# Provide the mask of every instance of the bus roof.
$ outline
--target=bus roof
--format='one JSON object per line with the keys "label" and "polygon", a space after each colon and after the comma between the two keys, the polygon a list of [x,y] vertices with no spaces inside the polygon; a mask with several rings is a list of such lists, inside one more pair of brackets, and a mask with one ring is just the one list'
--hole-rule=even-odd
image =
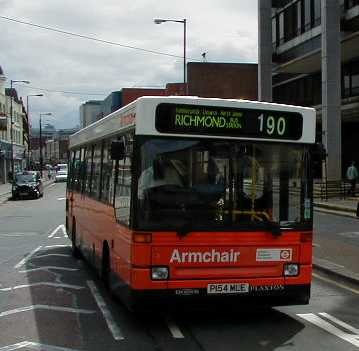
{"label": "bus roof", "polygon": [[212,138],[242,140],[255,140],[300,143],[315,143],[315,135],[316,116],[315,109],[311,108],[256,101],[212,98],[204,98],[189,96],[151,97],[147,96],[140,98],[70,136],[70,148],[90,143],[123,133],[129,130],[134,130],[136,135],[180,137]]}

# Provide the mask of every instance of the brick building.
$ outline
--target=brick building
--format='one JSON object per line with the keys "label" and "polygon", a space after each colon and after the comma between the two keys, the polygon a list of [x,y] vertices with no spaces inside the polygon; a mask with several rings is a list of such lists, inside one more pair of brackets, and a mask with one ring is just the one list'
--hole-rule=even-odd
{"label": "brick building", "polygon": [[240,99],[257,100],[257,64],[235,63],[192,63],[188,63],[188,94],[193,96],[206,97],[229,98]]}

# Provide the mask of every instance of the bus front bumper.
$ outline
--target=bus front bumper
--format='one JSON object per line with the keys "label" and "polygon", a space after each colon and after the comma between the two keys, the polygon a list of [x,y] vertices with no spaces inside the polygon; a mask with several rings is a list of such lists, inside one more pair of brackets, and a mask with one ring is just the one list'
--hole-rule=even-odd
{"label": "bus front bumper", "polygon": [[168,307],[188,305],[205,305],[210,308],[228,305],[235,307],[244,307],[248,305],[265,306],[303,305],[308,304],[310,297],[310,284],[305,284],[301,285],[269,286],[256,286],[256,290],[252,289],[246,293],[232,294],[208,294],[207,289],[197,288],[164,289],[156,290],[139,290],[129,289],[128,295],[131,304],[135,305],[152,306],[162,306],[166,305]]}

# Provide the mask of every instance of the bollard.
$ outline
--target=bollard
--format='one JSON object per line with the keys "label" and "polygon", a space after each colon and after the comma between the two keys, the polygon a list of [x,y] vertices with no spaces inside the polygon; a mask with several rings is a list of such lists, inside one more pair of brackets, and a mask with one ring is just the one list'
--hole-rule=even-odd
{"label": "bollard", "polygon": [[356,216],[359,217],[359,201],[357,205]]}

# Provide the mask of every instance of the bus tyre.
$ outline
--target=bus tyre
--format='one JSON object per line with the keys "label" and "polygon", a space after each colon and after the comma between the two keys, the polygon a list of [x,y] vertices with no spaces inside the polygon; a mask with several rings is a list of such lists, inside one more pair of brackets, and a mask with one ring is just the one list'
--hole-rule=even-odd
{"label": "bus tyre", "polygon": [[109,291],[110,287],[110,259],[108,246],[105,244],[104,243],[103,250],[102,258],[101,271],[101,279],[107,290],[108,289]]}
{"label": "bus tyre", "polygon": [[80,252],[76,245],[76,226],[75,222],[73,222],[72,229],[72,256],[77,259],[81,258],[80,257]]}

